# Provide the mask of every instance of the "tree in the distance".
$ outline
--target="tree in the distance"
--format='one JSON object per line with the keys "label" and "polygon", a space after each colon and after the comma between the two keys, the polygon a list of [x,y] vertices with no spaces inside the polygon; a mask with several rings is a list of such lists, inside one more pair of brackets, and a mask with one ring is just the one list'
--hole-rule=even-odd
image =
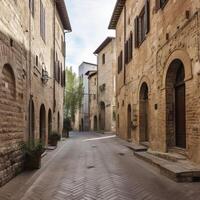
{"label": "tree in the distance", "polygon": [[67,67],[65,74],[66,72],[66,81],[65,94],[64,113],[64,127],[65,131],[69,131],[71,128],[70,124],[75,122],[75,117],[76,111],[80,108],[83,96],[83,84],[81,79],[72,71],[72,67],[68,68]]}

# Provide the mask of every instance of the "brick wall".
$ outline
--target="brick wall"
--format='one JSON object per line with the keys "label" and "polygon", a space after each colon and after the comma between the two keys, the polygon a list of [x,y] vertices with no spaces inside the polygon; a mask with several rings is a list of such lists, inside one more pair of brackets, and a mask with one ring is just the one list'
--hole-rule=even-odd
{"label": "brick wall", "polygon": [[[175,102],[171,102],[173,90],[171,90],[176,70],[171,73],[169,72],[170,64],[176,59],[180,59],[184,66],[185,73],[186,99],[186,147],[185,152],[191,160],[199,163],[199,145],[200,140],[199,133],[199,105],[198,99],[199,93],[199,85],[200,55],[199,48],[200,44],[199,39],[199,13],[200,3],[197,1],[185,0],[187,1],[169,1],[163,9],[156,11],[155,6],[155,1],[150,1],[150,32],[146,35],[145,39],[139,47],[133,49],[133,58],[117,76],[117,99],[119,107],[118,112],[120,118],[120,122],[118,130],[118,134],[123,138],[127,139],[127,119],[127,108],[130,103],[132,107],[132,120],[135,126],[132,130],[132,141],[140,143],[141,139],[141,126],[143,126],[140,110],[141,110],[140,95],[142,83],[146,83],[148,87],[148,128],[150,147],[151,149],[164,152],[168,151],[175,143],[174,130],[175,132],[175,122],[173,106]],[[128,39],[130,31],[134,31],[134,19],[140,12],[144,5],[144,1],[134,1],[128,0],[126,3],[126,39]],[[124,50],[124,7],[116,27],[116,33],[117,57],[122,49]],[[186,16],[186,11],[189,11],[189,20]],[[175,16],[173,13],[177,13]]]}

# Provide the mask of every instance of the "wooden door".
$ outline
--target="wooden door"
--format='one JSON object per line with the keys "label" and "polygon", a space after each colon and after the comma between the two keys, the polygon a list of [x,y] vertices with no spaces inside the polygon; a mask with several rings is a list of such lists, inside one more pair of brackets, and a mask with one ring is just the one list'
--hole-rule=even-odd
{"label": "wooden door", "polygon": [[177,86],[175,89],[175,107],[176,111],[175,113],[176,125],[175,130],[176,128],[176,146],[182,148],[186,148],[186,126],[185,109],[185,84],[184,84]]}
{"label": "wooden door", "polygon": [[127,119],[128,117],[127,122],[127,126],[128,138],[126,139],[131,139],[131,107],[129,104],[128,108]]}

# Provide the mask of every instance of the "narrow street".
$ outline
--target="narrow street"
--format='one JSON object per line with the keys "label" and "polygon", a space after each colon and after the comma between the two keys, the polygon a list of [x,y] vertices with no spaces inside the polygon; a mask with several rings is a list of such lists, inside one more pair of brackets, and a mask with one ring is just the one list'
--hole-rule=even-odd
{"label": "narrow street", "polygon": [[[0,189],[0,199],[5,200],[9,199],[16,200],[90,200],[96,200],[100,199],[105,200],[144,200],[191,200],[195,200],[199,199],[199,183],[176,183],[161,175],[155,168],[144,162],[134,157],[132,151],[122,145],[122,141],[117,137],[110,135],[104,135],[96,133],[71,133],[70,139],[63,142],[62,146],[58,148],[52,157],[43,165],[41,169],[25,176],[22,174],[12,180],[6,185]],[[47,159],[49,154],[42,159]],[[10,193],[10,196],[5,197]]]}

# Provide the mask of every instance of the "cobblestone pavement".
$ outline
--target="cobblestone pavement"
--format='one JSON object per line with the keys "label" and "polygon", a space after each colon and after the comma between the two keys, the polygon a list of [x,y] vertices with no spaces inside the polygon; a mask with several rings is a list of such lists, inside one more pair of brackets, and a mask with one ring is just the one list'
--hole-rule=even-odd
{"label": "cobblestone pavement", "polygon": [[[200,183],[176,183],[163,176],[154,168],[148,164],[134,157],[132,151],[123,146],[120,139],[113,137],[103,138],[105,135],[94,133],[72,133],[70,139],[66,141],[62,147],[58,149],[53,157],[47,162],[45,166],[37,172],[39,174],[32,181],[30,180],[23,183],[23,174],[14,179],[0,190],[0,200],[170,200],[200,200]],[[13,195],[11,190],[13,185],[19,178],[22,181],[18,185],[19,189]],[[8,197],[9,191],[11,195]]]}

